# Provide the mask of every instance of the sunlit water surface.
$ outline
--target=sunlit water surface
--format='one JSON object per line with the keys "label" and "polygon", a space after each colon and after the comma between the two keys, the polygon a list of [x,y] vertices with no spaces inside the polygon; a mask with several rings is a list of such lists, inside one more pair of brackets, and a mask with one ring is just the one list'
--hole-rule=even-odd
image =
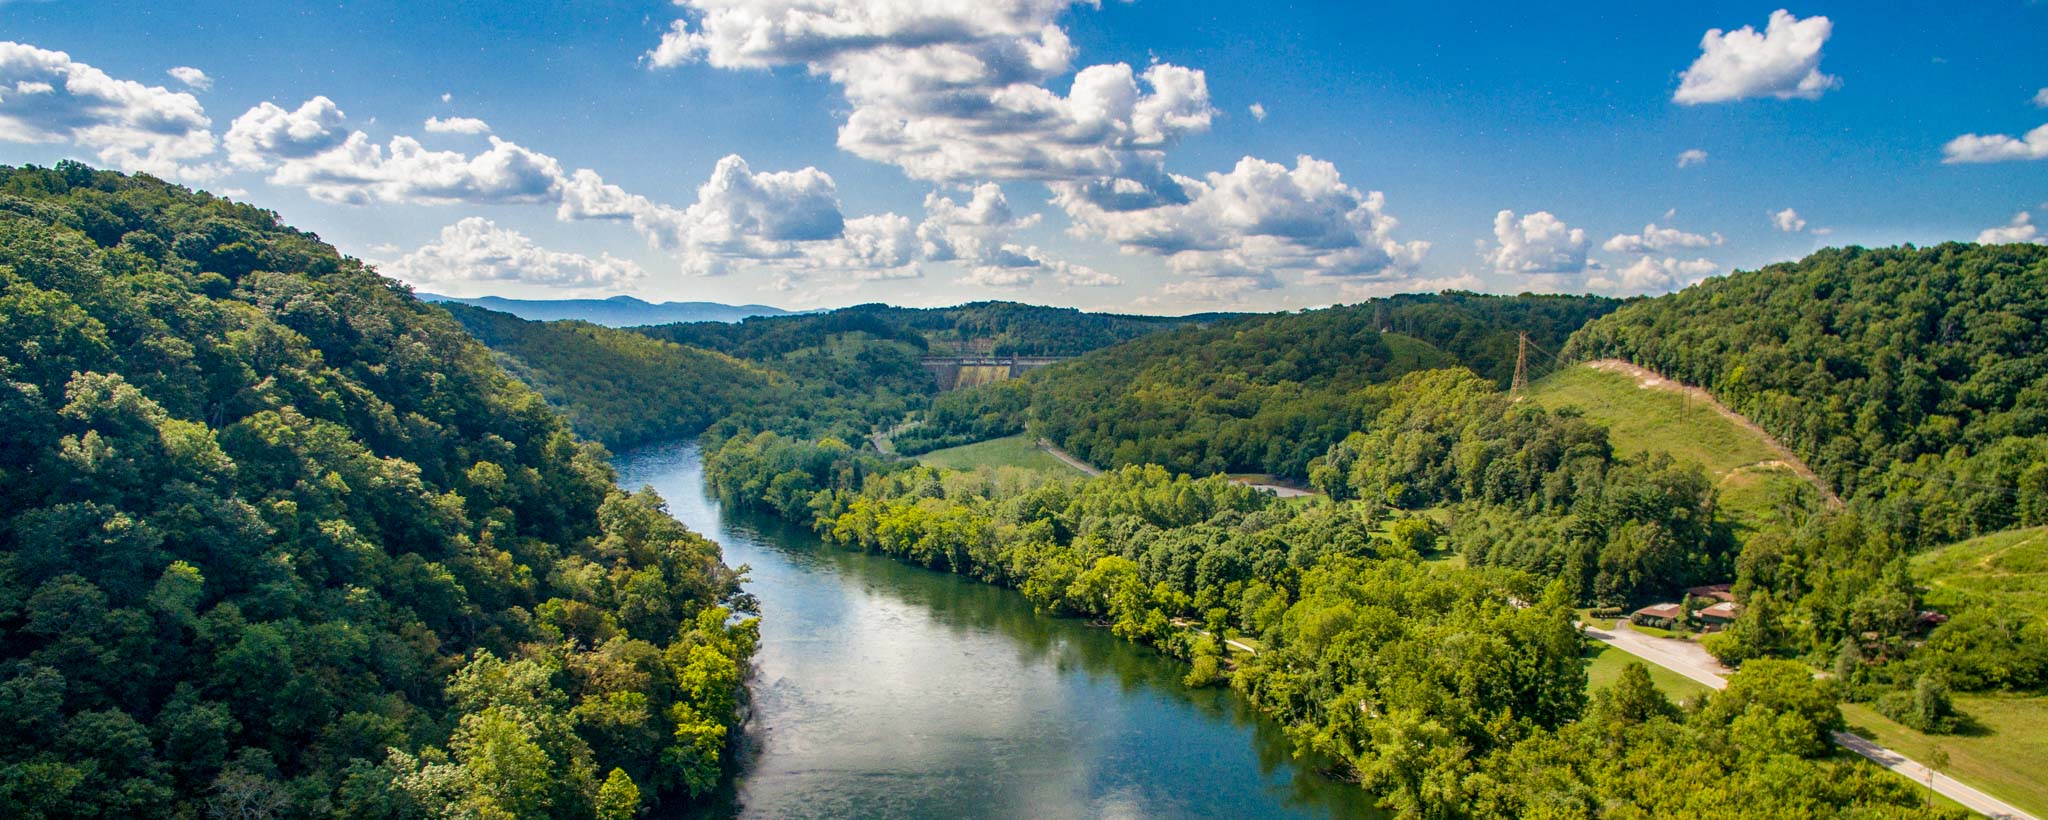
{"label": "sunlit water surface", "polygon": [[728,564],[751,566],[747,587],[762,604],[762,638],[751,688],[753,703],[738,774],[713,814],[770,817],[1318,817],[1370,815],[1369,801],[1357,787],[1331,781],[1294,760],[1279,728],[1225,690],[1190,691],[1178,683],[1184,666],[1077,620],[1043,617],[1018,593],[824,544],[807,532],[764,518],[725,513],[706,491],[696,447],[681,443],[631,451],[615,460],[623,486],[657,488],[678,519],[721,544]]}

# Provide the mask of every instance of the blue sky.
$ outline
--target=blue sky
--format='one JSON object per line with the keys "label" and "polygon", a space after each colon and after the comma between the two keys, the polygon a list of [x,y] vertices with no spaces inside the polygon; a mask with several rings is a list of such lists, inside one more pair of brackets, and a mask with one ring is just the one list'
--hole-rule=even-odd
{"label": "blue sky", "polygon": [[1705,276],[1797,257],[1823,245],[2042,240],[2048,210],[2048,130],[2048,69],[2048,2],[1537,5],[1008,0],[687,0],[681,3],[114,3],[0,0],[0,162],[46,164],[66,157],[154,173],[258,203],[426,290],[531,297],[610,295],[822,306],[874,301],[930,306],[990,297],[1144,312],[1297,308],[1407,290],[1662,292]]}

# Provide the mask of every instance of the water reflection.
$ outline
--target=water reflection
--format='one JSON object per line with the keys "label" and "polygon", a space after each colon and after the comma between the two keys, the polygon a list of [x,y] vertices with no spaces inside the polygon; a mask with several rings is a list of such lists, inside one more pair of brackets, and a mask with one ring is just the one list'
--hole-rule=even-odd
{"label": "water reflection", "polygon": [[1282,731],[1224,690],[1189,691],[1180,685],[1181,665],[1080,622],[1039,616],[1018,593],[823,544],[806,531],[775,520],[723,513],[703,491],[701,466],[693,446],[671,445],[630,452],[618,460],[622,484],[657,487],[681,521],[721,542],[729,563],[752,566],[749,588],[763,604],[763,639],[751,688],[755,705],[739,775],[713,814],[785,817],[1190,817],[1356,816],[1368,813],[1369,802],[1357,788],[1323,779],[1292,759]]}

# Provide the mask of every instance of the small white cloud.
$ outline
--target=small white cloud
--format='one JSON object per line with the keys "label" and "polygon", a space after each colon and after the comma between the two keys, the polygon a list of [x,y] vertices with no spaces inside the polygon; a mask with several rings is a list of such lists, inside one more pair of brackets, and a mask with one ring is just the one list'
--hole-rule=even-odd
{"label": "small white cloud", "polygon": [[2014,216],[2007,225],[1984,230],[1977,236],[1976,241],[1982,244],[2004,244],[2019,243],[2048,244],[2048,236],[2040,233],[2037,226],[2032,223],[2030,214],[2023,211]]}
{"label": "small white cloud", "polygon": [[2038,90],[2031,100],[2032,104],[2037,107],[2048,108],[2048,86]]}
{"label": "small white cloud", "polygon": [[1521,275],[1576,274],[1587,270],[1589,242],[1583,230],[1570,227],[1548,211],[1538,211],[1519,217],[1511,210],[1500,210],[1494,220],[1495,247],[1486,257],[1499,273]]}
{"label": "small white cloud", "polygon": [[492,136],[490,149],[472,156],[457,152],[428,150],[412,137],[394,137],[386,147],[373,143],[364,132],[356,131],[337,147],[307,157],[282,161],[270,182],[301,188],[318,200],[359,205],[380,202],[424,204],[485,203],[491,204],[556,202],[566,177],[557,160]]}
{"label": "small white cloud", "polygon": [[444,104],[452,101],[452,93],[445,93],[440,95],[440,99]]}
{"label": "small white cloud", "polygon": [[1677,167],[1681,169],[1705,163],[1709,156],[1708,152],[1698,148],[1685,150],[1677,156]]}
{"label": "small white cloud", "polygon": [[478,135],[490,133],[491,127],[481,119],[466,117],[430,117],[424,123],[424,128],[427,132]]}
{"label": "small white cloud", "polygon": [[1949,164],[2040,160],[2048,157],[2048,124],[2044,124],[2017,138],[2009,135],[1980,135],[1973,133],[1956,137],[1943,147],[1944,163]]}
{"label": "small white cloud", "polygon": [[[1249,107],[1249,111],[1256,121],[1264,121],[1267,116],[1267,111],[1263,104],[1258,102],[1254,102]],[[2043,91],[2048,94],[2048,89]]]}
{"label": "small white cloud", "polygon": [[1020,289],[1034,283],[1034,275],[1029,269],[993,267],[976,267],[959,279],[962,283],[984,287],[1007,289]]}
{"label": "small white cloud", "polygon": [[213,84],[212,80],[203,70],[188,66],[180,66],[168,69],[167,74],[186,86],[199,91],[210,90]]}
{"label": "small white cloud", "polygon": [[340,145],[347,137],[344,127],[346,116],[327,96],[315,96],[290,112],[268,101],[258,104],[233,121],[224,138],[230,161],[244,168],[259,169],[272,167],[280,160],[303,159]]}
{"label": "small white cloud", "polygon": [[1690,284],[1719,271],[1719,265],[1703,258],[1686,261],[1671,257],[1659,258],[1644,255],[1633,264],[1614,272],[1615,276],[1608,276],[1605,272],[1587,279],[1587,286],[1592,290],[1619,295],[1634,295],[1669,291]]}
{"label": "small white cloud", "polygon": [[1683,74],[1672,100],[1685,105],[1724,102],[1763,97],[1782,99],[1815,99],[1840,84],[1840,78],[1822,73],[1819,68],[1823,45],[1831,34],[1832,24],[1827,17],[1817,15],[1801,20],[1782,8],[1771,14],[1766,30],[1760,34],[1750,25],[1731,32],[1711,28],[1701,39],[1702,54]]}
{"label": "small white cloud", "polygon": [[447,290],[468,290],[470,285],[519,284],[573,290],[617,290],[644,277],[644,271],[635,263],[605,254],[595,258],[577,254],[546,250],[518,231],[501,228],[481,217],[468,217],[444,228],[437,239],[387,266],[386,272],[413,284]]}
{"label": "small white cloud", "polygon": [[1723,243],[1723,239],[1718,233],[1707,235],[1686,232],[1675,228],[1662,227],[1652,223],[1645,226],[1641,234],[1623,234],[1612,237],[1602,246],[1605,251],[1612,253],[1637,253],[1660,252],[1682,248],[1702,248]]}
{"label": "small white cloud", "polygon": [[1808,222],[1803,218],[1792,208],[1786,208],[1771,215],[1772,223],[1778,230],[1789,233],[1796,233],[1804,230]]}

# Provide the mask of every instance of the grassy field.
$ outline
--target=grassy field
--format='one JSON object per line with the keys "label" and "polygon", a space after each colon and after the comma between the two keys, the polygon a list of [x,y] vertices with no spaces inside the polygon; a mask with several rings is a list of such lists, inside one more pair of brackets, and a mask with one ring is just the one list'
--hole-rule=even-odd
{"label": "grassy field", "polygon": [[1782,518],[1789,505],[1815,503],[1811,488],[1788,468],[1776,464],[1778,456],[1761,437],[1716,413],[1713,409],[1675,392],[1642,388],[1628,375],[1578,365],[1559,371],[1532,384],[1527,399],[1547,408],[1576,407],[1588,418],[1607,427],[1616,450],[1628,454],[1663,452],[1678,460],[1699,463],[1719,483],[1721,508],[1736,525],[1756,530]]}
{"label": "grassy field", "polygon": [[1019,435],[929,452],[918,457],[918,461],[927,465],[946,469],[971,470],[984,466],[1010,466],[1058,473],[1064,475],[1080,475],[1078,471],[1036,446],[1035,442],[1026,436]]}
{"label": "grassy field", "polygon": [[2001,695],[1959,695],[1955,697],[1956,707],[1986,728],[1974,734],[1928,736],[1884,718],[1864,704],[1843,704],[1842,710],[1851,730],[1923,763],[1936,745],[1948,752],[1951,764],[1945,773],[2038,816],[2048,817],[2048,697]]}
{"label": "grassy field", "polygon": [[2027,611],[2039,619],[2048,619],[2048,527],[2002,532],[1954,544],[1917,555],[1912,560],[1914,575],[1930,586],[1925,599],[1933,608],[1951,613],[1965,607],[1996,606]]}
{"label": "grassy field", "polygon": [[1631,661],[1642,662],[1648,669],[1653,683],[1675,702],[1683,703],[1707,691],[1707,687],[1668,669],[1643,661],[1621,650],[1599,642],[1591,642],[1584,659],[1588,676],[1588,692],[1596,692],[1618,680],[1624,667]]}

